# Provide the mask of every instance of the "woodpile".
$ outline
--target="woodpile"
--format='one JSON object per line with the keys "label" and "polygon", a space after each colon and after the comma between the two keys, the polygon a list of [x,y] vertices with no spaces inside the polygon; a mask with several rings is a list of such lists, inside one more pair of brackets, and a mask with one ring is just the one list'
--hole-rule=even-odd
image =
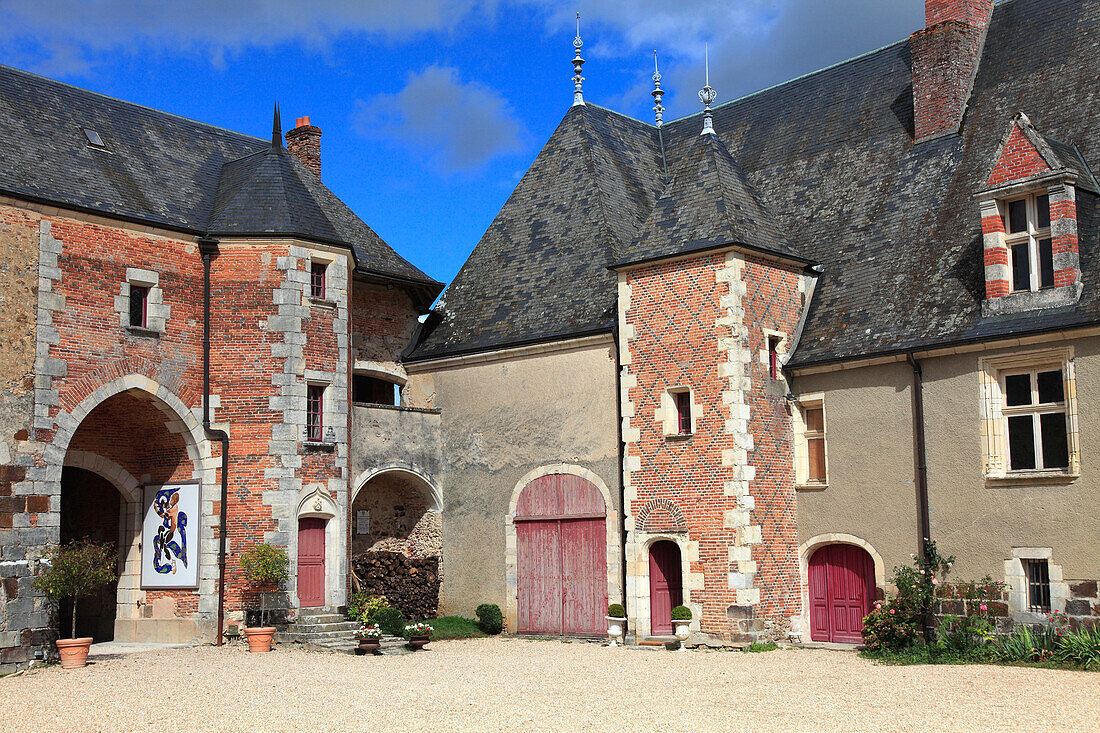
{"label": "woodpile", "polygon": [[360,583],[360,590],[370,596],[384,596],[390,605],[400,610],[407,619],[420,619],[433,618],[437,615],[440,583],[439,572],[439,558],[434,557],[417,559],[411,559],[400,553],[383,551],[368,551],[353,557],[353,571]]}

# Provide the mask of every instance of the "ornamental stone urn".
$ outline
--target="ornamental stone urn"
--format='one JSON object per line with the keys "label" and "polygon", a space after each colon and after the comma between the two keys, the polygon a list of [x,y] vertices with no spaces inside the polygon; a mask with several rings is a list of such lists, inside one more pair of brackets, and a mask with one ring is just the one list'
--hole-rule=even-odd
{"label": "ornamental stone urn", "polygon": [[672,622],[674,626],[674,635],[682,643],[687,640],[690,634],[690,627],[691,619],[674,619]]}
{"label": "ornamental stone urn", "polygon": [[625,626],[627,619],[624,617],[610,616],[606,616],[608,627],[609,646],[614,647],[619,645],[622,641]]}

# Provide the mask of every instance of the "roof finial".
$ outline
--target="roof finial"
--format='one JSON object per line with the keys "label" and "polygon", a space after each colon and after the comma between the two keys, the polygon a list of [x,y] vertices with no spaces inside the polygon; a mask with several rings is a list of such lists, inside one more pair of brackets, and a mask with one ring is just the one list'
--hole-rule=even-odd
{"label": "roof finial", "polygon": [[659,128],[663,126],[663,113],[665,109],[662,104],[662,99],[664,92],[660,87],[661,75],[658,68],[657,51],[654,49],[654,60],[655,72],[652,78],[654,82],[655,88],[651,93],[654,98],[655,102],[654,110],[656,119],[656,126]]}
{"label": "roof finial", "polygon": [[711,106],[717,97],[715,90],[709,86],[709,42],[705,48],[705,57],[706,79],[704,88],[698,94],[700,100],[704,105],[704,122],[701,134],[716,134],[713,127]]}
{"label": "roof finial", "polygon": [[280,114],[278,104],[276,100],[274,108],[274,113],[272,137],[272,149],[282,148],[282,136]]}
{"label": "roof finial", "polygon": [[584,61],[581,55],[581,48],[583,44],[580,34],[579,22],[580,14],[578,11],[576,15],[577,21],[577,34],[573,42],[575,49],[575,55],[573,62],[575,73],[573,80],[575,85],[573,106],[585,106],[582,91],[582,83],[585,79],[581,74]]}

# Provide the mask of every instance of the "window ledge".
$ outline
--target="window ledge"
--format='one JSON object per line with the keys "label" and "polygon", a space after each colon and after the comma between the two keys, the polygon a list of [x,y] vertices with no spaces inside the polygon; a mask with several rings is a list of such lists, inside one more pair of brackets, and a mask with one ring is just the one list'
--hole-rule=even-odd
{"label": "window ledge", "polygon": [[1079,281],[1074,284],[1047,288],[1036,291],[1018,291],[1002,296],[985,299],[982,303],[982,318],[1004,315],[1029,312],[1037,310],[1073,305],[1079,300],[1083,286]]}
{"label": "window ledge", "polygon": [[693,433],[676,433],[674,434],[670,434],[665,436],[666,441],[688,441],[693,437]]}
{"label": "window ledge", "polygon": [[303,448],[308,451],[327,452],[333,452],[336,444],[331,442],[303,441]]}
{"label": "window ledge", "polygon": [[986,475],[986,481],[988,485],[997,486],[1008,486],[1030,484],[1047,484],[1072,483],[1080,477],[1080,472],[1072,472],[1065,470],[1037,470],[1035,471],[1022,471],[1010,472],[1003,475]]}
{"label": "window ledge", "polygon": [[830,488],[827,482],[825,483],[799,483],[794,486],[797,491],[818,491]]}
{"label": "window ledge", "polygon": [[137,336],[154,337],[158,337],[163,333],[161,331],[144,327],[129,325],[125,329],[130,333]]}
{"label": "window ledge", "polygon": [[336,301],[325,298],[317,298],[313,296],[308,296],[309,303],[313,306],[335,309],[337,305]]}

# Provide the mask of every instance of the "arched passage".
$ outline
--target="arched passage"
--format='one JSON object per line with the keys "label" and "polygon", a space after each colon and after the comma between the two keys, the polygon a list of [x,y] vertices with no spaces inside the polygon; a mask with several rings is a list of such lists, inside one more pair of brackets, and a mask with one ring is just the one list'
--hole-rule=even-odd
{"label": "arched passage", "polygon": [[358,479],[352,502],[351,546],[353,556],[369,551],[397,552],[413,558],[438,557],[442,554],[442,507],[437,487],[427,478],[414,470],[402,467],[385,467],[368,473]]}
{"label": "arched passage", "polygon": [[[88,538],[118,546],[118,583],[100,599],[82,600],[77,609],[78,631],[103,641],[115,637],[131,641],[136,633],[135,622],[165,618],[173,625],[197,608],[198,530],[202,520],[196,507],[186,519],[177,518],[175,536],[166,539],[182,549],[184,525],[189,531],[186,555],[174,555],[177,565],[189,564],[196,570],[194,581],[170,590],[142,590],[141,577],[143,557],[151,562],[152,548],[142,546],[142,525],[147,512],[141,486],[187,483],[199,489],[193,479],[200,475],[199,449],[180,414],[159,397],[138,387],[125,388],[125,378],[98,390],[73,414],[84,415],[79,423],[58,431],[55,445],[66,448],[60,480],[61,492],[60,541]],[[155,629],[145,628],[141,638],[156,640]],[[67,607],[62,605],[59,621],[67,622]]]}

